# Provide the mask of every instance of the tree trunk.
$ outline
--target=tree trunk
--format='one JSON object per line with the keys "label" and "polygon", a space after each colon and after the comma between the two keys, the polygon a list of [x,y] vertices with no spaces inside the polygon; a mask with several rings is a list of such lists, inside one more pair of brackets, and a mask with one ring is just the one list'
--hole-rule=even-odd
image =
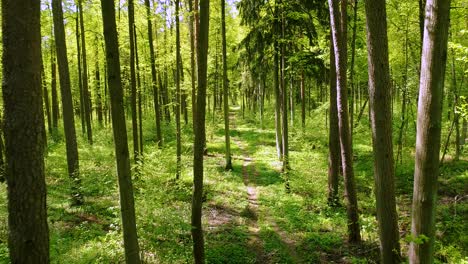
{"label": "tree trunk", "polygon": [[[285,172],[287,172],[289,168],[289,155],[288,132],[288,96],[287,89],[285,83],[285,79],[286,57],[285,59],[286,53],[286,48],[284,43],[280,43],[281,51],[280,76],[280,87],[282,95],[282,145],[283,149],[282,154],[283,152],[282,162],[283,160],[282,169]],[[281,35],[284,40],[285,37],[285,25],[284,8],[282,8],[281,13]]]}
{"label": "tree trunk", "polygon": [[328,0],[330,8],[330,17],[333,40],[333,44],[335,53],[335,60],[337,79],[337,104],[340,142],[341,150],[341,156],[344,180],[346,202],[348,221],[348,238],[350,243],[359,243],[361,239],[360,232],[357,199],[353,168],[352,152],[348,114],[347,85],[347,77],[346,75],[347,69],[346,18],[346,5],[347,1],[341,0],[341,11],[338,0]]}
{"label": "tree trunk", "polygon": [[190,13],[189,24],[190,38],[190,42],[191,54],[190,52],[191,60],[191,79],[192,107],[192,116],[193,128],[195,128],[196,104],[196,63],[195,56],[196,51],[195,46],[195,34],[194,23],[195,17],[194,8],[198,11],[198,1],[196,0],[197,6],[194,7],[193,1],[194,0],[188,0],[189,11]]}
{"label": "tree trunk", "polygon": [[71,182],[72,205],[78,205],[83,203],[83,197],[80,191],[80,187],[81,183],[79,175],[79,161],[77,144],[75,126],[71,88],[68,62],[67,57],[67,51],[64,26],[63,21],[62,0],[53,0],[52,3],[55,38],[55,42],[59,71],[60,83],[62,102],[63,118],[66,143],[66,152],[67,156],[68,172]]}
{"label": "tree trunk", "polygon": [[51,118],[50,105],[49,94],[48,92],[46,79],[43,61],[41,55],[41,73],[43,92],[44,106],[46,111],[47,123],[48,130],[51,135],[52,132],[52,122]]}
{"label": "tree trunk", "polygon": [[[275,46],[274,59],[274,78],[275,100],[275,120],[276,140],[276,144],[278,159],[282,160],[283,153],[282,140],[282,136],[281,113],[281,102],[282,104],[281,95],[279,75],[279,56],[280,48],[278,39],[275,39],[274,48]],[[275,7],[275,30],[278,36],[280,34],[279,23],[279,14],[278,7]]]}
{"label": "tree trunk", "polygon": [[97,102],[96,103],[97,111],[98,121],[101,127],[103,124],[103,109],[102,104],[101,85],[101,79],[99,65],[99,55],[98,53],[99,47],[96,43],[95,71],[96,92],[96,98]]}
{"label": "tree trunk", "polygon": [[40,23],[40,1],[8,0],[2,1],[3,62],[3,81],[2,85],[5,116],[4,126],[7,161],[6,175],[8,186],[8,223],[9,231],[8,244],[11,263],[49,263],[49,241],[46,202],[46,188],[44,166],[44,146],[43,135],[44,123],[41,81],[41,46]]}
{"label": "tree trunk", "polygon": [[125,116],[123,104],[123,95],[120,71],[119,50],[116,27],[114,1],[101,0],[104,34],[106,49],[106,57],[108,73],[107,75],[110,92],[112,117],[113,133],[115,144],[115,151],[116,157],[120,199],[126,263],[140,263],[139,248],[137,234],[135,214],[133,190],[130,165]]}
{"label": "tree trunk", "polygon": [[224,112],[225,137],[226,151],[226,165],[225,170],[233,170],[231,159],[230,140],[229,115],[229,83],[227,69],[227,59],[226,36],[226,32],[225,9],[225,0],[221,0],[221,16],[222,38],[222,49],[223,71],[223,90]]}
{"label": "tree trunk", "polygon": [[331,40],[330,47],[330,98],[329,123],[330,121],[329,130],[329,141],[328,174],[328,203],[330,206],[334,206],[338,205],[338,189],[339,185],[340,163],[340,151],[338,118],[337,103],[337,92],[336,88],[337,82],[336,77],[335,54],[332,41]]}
{"label": "tree trunk", "polygon": [[128,25],[129,31],[130,53],[130,78],[131,100],[131,112],[132,124],[133,146],[134,162],[138,161],[139,151],[139,141],[138,132],[137,109],[137,92],[136,83],[135,60],[135,50],[134,27],[135,22],[134,15],[134,0],[128,0]]}
{"label": "tree trunk", "polygon": [[86,123],[87,137],[89,144],[93,144],[92,130],[91,117],[91,96],[89,91],[88,76],[87,57],[86,46],[85,35],[83,15],[82,0],[78,0],[78,6],[80,18],[81,43],[82,49],[82,61],[83,65],[82,77],[83,93],[84,107],[84,111]]}
{"label": "tree trunk", "polygon": [[78,13],[75,20],[76,22],[76,31],[77,53],[77,57],[78,79],[78,83],[80,98],[80,114],[81,124],[82,134],[85,135],[86,133],[85,113],[84,98],[82,80],[82,72],[81,55],[80,32],[79,28],[80,24],[79,21],[79,17]]}
{"label": "tree trunk", "polygon": [[195,126],[194,157],[194,183],[192,203],[191,230],[194,244],[193,245],[194,260],[196,264],[205,263],[204,242],[202,226],[202,213],[203,191],[203,175],[204,171],[203,164],[203,155],[206,138],[205,129],[206,95],[207,79],[207,59],[208,49],[209,19],[209,0],[200,0],[200,24],[196,41],[197,41],[198,79],[198,86],[196,120]]}
{"label": "tree trunk", "polygon": [[142,104],[142,90],[140,74],[139,59],[138,50],[136,29],[136,25],[134,25],[133,30],[135,46],[135,56],[136,68],[137,90],[137,105],[138,127],[138,132],[139,154],[142,155],[143,153],[143,131]]}
{"label": "tree trunk", "polygon": [[411,242],[409,250],[409,257],[410,263],[433,263],[433,253],[435,229],[435,212],[437,189],[437,179],[439,172],[439,155],[440,147],[442,100],[447,52],[447,46],[449,19],[450,1],[444,0],[428,0],[426,4],[425,15],[424,37],[421,64],[421,76],[420,81],[417,124],[416,149],[414,183],[412,211],[412,225],[411,229],[412,237],[422,239],[422,243]]}
{"label": "tree trunk", "polygon": [[54,131],[57,131],[58,127],[59,111],[59,107],[57,91],[57,87],[56,66],[56,59],[54,54],[55,52],[55,45],[51,43],[51,98],[52,104],[51,102],[52,108],[52,124]]}
{"label": "tree trunk", "polygon": [[305,83],[304,70],[301,70],[300,88],[301,96],[301,119],[302,129],[305,130],[306,120],[306,104],[305,87]]}
{"label": "tree trunk", "polygon": [[351,99],[349,103],[350,123],[351,125],[350,129],[351,139],[351,146],[353,146],[353,131],[354,125],[353,127],[354,119],[354,102],[355,86],[354,82],[355,82],[354,78],[355,74],[354,70],[355,62],[356,40],[357,26],[356,24],[357,20],[358,4],[358,0],[354,0],[354,5],[353,12],[354,10],[353,25],[353,30],[351,46],[351,55],[350,76],[351,94],[350,99]]}
{"label": "tree trunk", "polygon": [[151,15],[150,4],[149,0],[145,0],[145,3],[147,15],[148,35],[150,54],[151,73],[154,105],[156,129],[156,140],[158,144],[158,147],[162,147],[162,137],[160,121],[161,121],[161,112],[159,104],[159,92],[157,86],[156,64],[155,61],[155,54],[153,42],[153,33],[151,19]]}
{"label": "tree trunk", "polygon": [[367,26],[368,66],[369,70],[369,91],[371,115],[373,147],[374,161],[374,173],[377,217],[379,229],[381,262],[385,264],[401,263],[399,239],[398,218],[396,210],[394,162],[393,155],[391,103],[391,90],[389,66],[388,51],[388,44],[385,0],[365,1],[365,6]]}
{"label": "tree trunk", "polygon": [[181,172],[181,112],[181,94],[180,83],[181,69],[180,36],[180,23],[179,18],[180,0],[175,0],[175,5],[176,5],[175,9],[176,37],[176,95],[175,93],[176,99],[176,106],[175,111],[176,111],[175,115],[176,119],[176,159],[177,157],[176,166],[176,179],[179,179]]}

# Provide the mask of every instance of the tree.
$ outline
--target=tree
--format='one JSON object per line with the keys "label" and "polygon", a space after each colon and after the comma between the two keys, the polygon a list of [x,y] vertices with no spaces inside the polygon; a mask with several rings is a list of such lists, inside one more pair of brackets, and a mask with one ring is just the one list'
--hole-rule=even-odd
{"label": "tree", "polygon": [[120,68],[119,50],[116,26],[114,1],[101,0],[104,33],[105,39],[108,84],[111,102],[113,133],[115,144],[115,150],[117,166],[122,221],[124,240],[125,255],[127,263],[140,263],[139,249],[136,226],[135,212],[129,153],[124,109],[123,104],[123,95]]}
{"label": "tree", "polygon": [[181,116],[180,118],[181,112],[181,91],[180,87],[182,66],[181,64],[180,41],[180,23],[179,18],[180,0],[175,0],[176,9],[175,13],[176,31],[176,87],[176,105],[175,109],[176,113],[175,112],[176,118],[176,154],[177,158],[176,171],[176,178],[179,179],[181,171]]}
{"label": "tree", "polygon": [[[287,89],[285,84],[286,74],[286,44],[284,43],[286,22],[285,18],[284,5],[281,8],[281,14],[279,19],[281,19],[280,26],[281,24],[281,33],[280,54],[280,81],[279,79],[281,93],[282,105],[281,112],[282,110],[282,149],[282,160],[283,164],[282,169],[286,174],[289,167],[289,143],[288,136],[289,138],[288,127],[288,102]],[[280,5],[282,5],[282,0],[279,1]]]}
{"label": "tree", "polygon": [[89,144],[93,145],[92,127],[91,120],[91,114],[90,95],[88,81],[87,53],[86,48],[85,33],[83,15],[82,0],[78,0],[78,7],[80,19],[79,20],[80,24],[81,38],[81,43],[82,53],[81,51],[82,59],[82,81],[84,109],[84,116],[86,124],[87,137]]}
{"label": "tree", "polygon": [[200,22],[196,37],[197,44],[198,76],[197,102],[195,123],[194,158],[194,178],[193,180],[194,184],[192,202],[191,231],[193,239],[193,245],[194,259],[197,264],[205,262],[204,243],[201,215],[202,217],[203,189],[203,175],[204,171],[203,162],[203,156],[206,137],[205,130],[206,97],[207,79],[207,64],[208,46],[209,24],[209,0],[200,0]]}
{"label": "tree", "polygon": [[[55,52],[55,46],[53,42],[51,45],[51,98],[52,122],[52,126],[55,132],[58,128],[59,110],[59,108],[57,90],[57,86],[56,65],[56,59],[54,54]],[[54,42],[54,40],[51,41]]]}
{"label": "tree", "polygon": [[192,110],[192,116],[193,128],[195,128],[195,121],[194,119],[196,115],[196,110],[195,112],[196,106],[196,61],[195,56],[196,58],[195,52],[196,54],[195,41],[195,31],[194,27],[195,19],[195,12],[198,12],[198,0],[195,0],[196,4],[197,4],[196,9],[196,11],[194,11],[194,5],[193,0],[188,0],[188,5],[190,14],[188,24],[189,22],[190,42],[190,47],[191,53],[190,51],[191,78]]}
{"label": "tree", "polygon": [[158,144],[158,147],[162,147],[162,137],[160,121],[161,121],[161,113],[159,103],[159,94],[157,86],[157,78],[156,71],[155,54],[153,40],[153,32],[151,20],[151,15],[150,4],[149,0],[145,0],[146,11],[147,17],[148,39],[149,43],[151,72],[151,81],[153,94],[154,104],[156,131],[156,140]]}
{"label": "tree", "polygon": [[82,75],[82,71],[81,54],[81,50],[80,29],[80,19],[78,14],[77,13],[76,20],[76,32],[77,54],[77,58],[78,80],[78,85],[80,97],[80,114],[82,134],[86,134],[86,128],[85,105],[82,80],[83,82]]}
{"label": "tree", "polygon": [[47,121],[47,127],[50,134],[52,133],[52,124],[50,108],[49,94],[48,92],[46,79],[44,67],[44,64],[41,55],[41,74],[43,90],[44,108],[45,106]]}
{"label": "tree", "polygon": [[409,250],[410,263],[433,263],[433,253],[435,228],[435,210],[437,190],[437,180],[439,173],[439,158],[441,131],[441,120],[443,91],[447,56],[447,46],[450,5],[450,0],[427,0],[425,10],[425,18],[423,44],[422,52],[417,124],[414,184],[413,194],[411,235],[416,241],[411,242]]}
{"label": "tree", "polygon": [[9,230],[8,243],[11,263],[49,263],[49,240],[46,203],[46,188],[44,166],[44,144],[43,135],[44,123],[41,80],[41,46],[40,23],[40,1],[10,0],[2,0],[2,17],[3,53],[2,57],[3,71],[3,95],[5,115],[4,131],[5,137],[7,162],[6,175],[8,186],[8,222]]}
{"label": "tree", "polygon": [[135,37],[134,30],[134,26],[135,22],[134,15],[134,4],[133,0],[128,0],[128,25],[129,31],[130,53],[130,80],[131,100],[130,104],[131,106],[131,110],[133,142],[134,159],[135,163],[138,159],[139,153],[139,141],[138,132],[137,109],[137,96],[135,62],[135,44],[136,46],[134,35]]}
{"label": "tree", "polygon": [[340,167],[340,151],[338,119],[337,105],[336,92],[337,94],[336,85],[337,85],[336,80],[335,54],[333,48],[333,44],[331,41],[330,46],[330,91],[329,130],[329,149],[328,172],[328,203],[333,206],[337,205],[338,201],[338,190]]}
{"label": "tree", "polygon": [[67,56],[67,51],[63,19],[62,0],[53,0],[52,5],[55,41],[56,52],[58,64],[61,94],[62,103],[63,119],[65,134],[68,171],[69,176],[72,182],[71,186],[72,204],[78,205],[83,203],[83,196],[80,190],[79,165],[79,161],[74,118],[70,79],[69,68]]}
{"label": "tree", "polygon": [[229,85],[227,69],[227,60],[226,37],[226,32],[225,9],[225,0],[221,0],[221,10],[222,44],[222,48],[223,70],[223,94],[224,112],[225,134],[226,154],[225,152],[226,158],[226,165],[225,170],[232,170],[230,143],[229,117]]}
{"label": "tree", "polygon": [[377,217],[379,229],[381,258],[382,263],[401,263],[398,226],[398,218],[396,210],[394,174],[394,166],[392,136],[391,97],[391,91],[388,52],[388,45],[385,0],[375,0],[373,1],[365,1],[365,6],[367,26],[367,36],[369,79],[369,90],[372,131],[374,162],[374,173]]}
{"label": "tree", "polygon": [[348,222],[348,240],[352,243],[357,243],[361,241],[360,232],[357,199],[356,191],[353,168],[351,138],[349,126],[347,88],[347,64],[346,21],[347,17],[346,6],[347,1],[341,0],[341,9],[338,0],[328,0],[330,12],[330,19],[333,43],[335,55],[335,61],[337,80],[337,101],[338,119],[341,154],[341,159],[343,171],[347,212]]}

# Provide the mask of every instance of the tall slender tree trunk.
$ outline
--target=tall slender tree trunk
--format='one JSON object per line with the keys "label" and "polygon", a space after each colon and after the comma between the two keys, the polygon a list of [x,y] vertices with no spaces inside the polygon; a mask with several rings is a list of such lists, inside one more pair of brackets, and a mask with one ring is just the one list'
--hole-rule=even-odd
{"label": "tall slender tree trunk", "polygon": [[200,0],[200,25],[198,31],[197,39],[198,80],[198,86],[196,120],[195,126],[194,157],[194,180],[193,196],[192,200],[191,231],[193,239],[193,247],[194,259],[196,264],[205,263],[204,242],[201,217],[202,217],[203,189],[203,175],[204,171],[203,164],[203,155],[206,138],[205,129],[206,95],[207,79],[207,63],[208,45],[209,23],[209,0]]}
{"label": "tall slender tree trunk", "polygon": [[81,50],[80,29],[79,16],[78,13],[75,20],[76,22],[76,31],[77,53],[77,58],[78,78],[78,83],[80,98],[80,115],[82,134],[85,135],[86,133],[85,112],[83,87],[82,80],[82,73],[81,54]]}
{"label": "tall slender tree trunk", "polygon": [[[280,88],[279,71],[279,58],[280,48],[278,39],[275,39],[274,48],[275,46],[274,59],[274,78],[275,100],[275,120],[276,140],[276,144],[278,159],[282,160],[283,155],[282,138],[281,111],[282,97]],[[280,32],[279,13],[277,5],[275,8],[275,31],[279,37]]]}
{"label": "tall slender tree trunk", "polygon": [[193,0],[188,0],[189,12],[190,12],[189,21],[190,43],[190,47],[191,51],[190,55],[191,61],[191,84],[192,106],[192,117],[193,127],[195,127],[196,105],[196,61],[195,56],[196,58],[195,37],[195,27],[194,29],[195,12],[198,12],[198,5],[198,1],[196,0],[197,4],[194,8]]}
{"label": "tall slender tree trunk", "polygon": [[306,106],[305,81],[304,70],[301,70],[300,84],[301,102],[301,119],[302,129],[305,130],[306,120]]}
{"label": "tall slender tree trunk", "polygon": [[349,106],[350,120],[351,146],[353,146],[353,139],[354,117],[354,105],[355,83],[354,77],[355,73],[354,69],[355,63],[356,40],[357,32],[357,20],[358,4],[358,0],[354,0],[354,6],[353,10],[354,14],[353,19],[353,29],[351,47],[351,54],[350,77],[350,83],[351,87],[350,91],[351,91]]}
{"label": "tall slender tree trunk", "polygon": [[142,155],[143,153],[143,128],[142,107],[142,90],[140,72],[139,59],[138,50],[136,29],[136,25],[134,24],[133,30],[135,46],[135,56],[136,68],[137,90],[137,105],[138,127],[138,132],[139,140],[138,138],[139,148],[139,154]]}
{"label": "tall slender tree trunk", "polygon": [[97,102],[96,102],[98,121],[101,127],[103,124],[103,109],[102,102],[101,83],[101,76],[99,66],[99,56],[98,49],[99,51],[99,47],[96,43],[95,72],[96,92],[96,98]]}
{"label": "tall slender tree trunk", "polygon": [[230,139],[229,116],[229,83],[227,69],[227,59],[226,36],[226,32],[225,9],[225,0],[221,0],[221,14],[222,48],[223,70],[223,92],[224,114],[225,136],[226,154],[225,152],[226,158],[226,165],[225,170],[232,170],[231,154],[230,145]]}
{"label": "tall slender tree trunk", "polygon": [[56,68],[56,59],[54,54],[55,52],[55,45],[51,43],[51,91],[52,121],[52,126],[54,131],[57,131],[58,127],[59,111],[59,107],[57,91],[57,87]]}
{"label": "tall slender tree trunk", "polygon": [[450,5],[450,0],[426,0],[424,36],[422,53],[417,125],[415,167],[412,212],[412,222],[411,233],[413,237],[420,238],[424,235],[423,243],[411,242],[409,250],[409,257],[410,263],[433,263],[433,255],[435,228],[435,212],[437,189],[437,179],[439,172],[439,159],[441,128],[441,119],[443,91],[447,53],[447,46]]}
{"label": "tall slender tree trunk", "polygon": [[79,161],[77,144],[75,126],[71,88],[68,62],[67,57],[67,51],[64,26],[63,21],[62,0],[53,0],[52,3],[55,38],[55,42],[59,71],[60,83],[62,102],[63,118],[65,134],[68,172],[71,182],[71,186],[72,204],[78,205],[83,203],[83,196],[80,191],[80,187],[81,183],[79,175]]}
{"label": "tall slender tree trunk", "polygon": [[10,0],[2,0],[2,22],[3,52],[2,56],[3,72],[2,86],[5,115],[5,122],[3,128],[5,135],[7,162],[6,175],[8,186],[8,225],[9,229],[8,244],[11,263],[49,263],[49,240],[46,203],[46,188],[44,166],[44,146],[43,135],[44,123],[41,81],[41,46],[40,23],[40,1]]}
{"label": "tall slender tree trunk", "polygon": [[337,92],[336,88],[337,82],[336,77],[335,54],[332,41],[331,40],[330,47],[331,45],[330,54],[330,91],[329,130],[329,146],[328,169],[328,204],[332,206],[338,205],[338,189],[339,185],[340,163],[340,151],[338,118],[337,103]]}
{"label": "tall slender tree trunk", "polygon": [[139,139],[138,132],[137,109],[137,91],[135,63],[135,50],[134,27],[135,22],[134,15],[134,0],[128,0],[128,25],[129,31],[130,53],[130,78],[131,100],[131,112],[132,124],[133,146],[134,162],[138,161],[139,151]]}
{"label": "tall slender tree trunk", "polygon": [[[283,164],[282,165],[282,171],[287,172],[289,168],[289,154],[288,131],[288,95],[286,86],[285,81],[286,75],[285,77],[286,59],[286,46],[283,42],[280,45],[281,54],[280,65],[280,88],[282,95],[282,145],[283,149],[282,154],[283,152],[282,160]],[[284,6],[281,10],[281,35],[284,40],[285,37],[285,27]],[[280,5],[281,3],[282,0],[280,0]]]}
{"label": "tall slender tree trunk", "polygon": [[175,13],[176,33],[176,95],[175,93],[176,99],[176,106],[175,110],[176,122],[176,156],[177,160],[176,169],[176,179],[179,179],[181,172],[181,154],[182,156],[181,149],[181,99],[180,78],[182,69],[181,69],[180,32],[180,23],[179,14],[180,4],[180,0],[175,0],[176,9]]}
{"label": "tall slender tree trunk", "polygon": [[46,79],[43,61],[41,55],[41,72],[42,84],[43,92],[44,106],[46,111],[47,123],[47,127],[50,134],[52,133],[52,124],[50,107],[49,92],[48,92]]}
{"label": "tall slender tree trunk", "polygon": [[83,15],[82,0],[78,0],[78,6],[80,18],[81,43],[82,51],[82,63],[83,69],[82,74],[83,96],[84,106],[84,110],[86,125],[87,137],[89,144],[93,144],[92,128],[91,119],[91,96],[89,90],[88,77],[87,56],[85,36],[84,22]]}
{"label": "tall slender tree trunk", "polygon": [[159,93],[157,85],[157,76],[156,71],[155,54],[153,40],[153,32],[151,18],[151,13],[150,4],[149,0],[145,0],[146,11],[147,17],[148,37],[149,43],[150,55],[151,75],[153,95],[154,103],[155,118],[156,130],[156,140],[158,144],[158,147],[162,147],[162,142],[161,123],[160,125],[161,119],[161,112],[159,104]]}
{"label": "tall slender tree trunk", "polygon": [[374,162],[374,173],[377,217],[379,229],[380,243],[381,263],[388,264],[401,263],[398,224],[398,218],[396,210],[395,189],[395,183],[392,135],[391,96],[391,89],[388,54],[388,44],[385,0],[365,1],[365,6],[367,26],[368,66],[369,70],[369,91],[371,115]]}
{"label": "tall slender tree trunk", "polygon": [[[347,88],[347,68],[346,19],[347,14],[346,7],[347,0],[328,0],[330,9],[330,17],[333,43],[335,54],[335,60],[337,79],[337,105],[340,143],[341,149],[341,159],[343,171],[347,212],[348,222],[348,240],[352,243],[359,243],[361,240],[359,223],[359,219],[356,190],[354,177],[352,156],[351,138],[349,126],[348,111]],[[338,6],[341,2],[341,8]]]}
{"label": "tall slender tree trunk", "polygon": [[113,131],[114,136],[120,199],[123,232],[126,263],[136,264],[140,262],[139,248],[136,225],[134,201],[130,164],[125,115],[123,104],[123,94],[120,70],[119,50],[116,26],[114,1],[101,0],[104,34],[106,49],[106,57],[108,74],[107,74],[110,93]]}

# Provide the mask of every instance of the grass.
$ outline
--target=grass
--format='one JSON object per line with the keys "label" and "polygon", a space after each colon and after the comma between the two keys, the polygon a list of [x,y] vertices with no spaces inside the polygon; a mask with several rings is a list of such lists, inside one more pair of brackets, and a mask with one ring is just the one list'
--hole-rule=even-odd
{"label": "grass", "polygon": [[[300,127],[300,118],[296,117],[295,126],[290,128],[290,157],[292,170],[286,175],[282,174],[276,154],[274,121],[272,113],[265,113],[264,129],[260,129],[260,123],[254,115],[246,113],[244,120],[240,111],[233,111],[236,116],[231,130],[234,171],[224,171],[224,133],[221,115],[213,123],[211,118],[207,118],[207,145],[209,154],[205,159],[205,197],[203,222],[205,233],[207,263],[258,263],[260,258],[269,263],[378,263],[378,240],[373,191],[373,160],[368,119],[364,116],[354,131],[354,166],[357,184],[363,244],[357,247],[346,243],[346,213],[344,207],[329,208],[326,200],[328,145],[328,133],[325,121],[325,107],[311,111],[305,130]],[[83,206],[70,208],[68,195],[70,182],[67,176],[64,141],[61,133],[49,138],[46,172],[48,191],[48,209],[52,263],[124,263],[123,245],[112,133],[110,128],[99,128],[95,125],[95,145],[89,146],[83,137],[79,137],[79,147],[82,189],[86,199]],[[192,245],[190,231],[190,211],[192,184],[192,145],[193,135],[191,125],[183,126],[182,178],[175,181],[176,166],[174,134],[175,128],[169,124],[164,125],[165,144],[163,149],[158,149],[154,143],[155,135],[151,117],[144,121],[145,151],[143,162],[134,166],[134,182],[138,232],[142,258],[147,263],[192,263]],[[468,205],[467,201],[468,161],[447,162],[441,169],[437,215],[436,258],[437,263],[468,263]],[[409,232],[414,159],[412,138],[415,132],[410,127],[405,138],[402,163],[397,166],[396,179],[399,222],[402,238],[402,252],[406,252],[408,244],[405,239]],[[6,189],[5,183],[0,185],[0,263],[8,263]],[[251,207],[245,185],[255,186],[258,207]],[[243,169],[252,177],[246,182]],[[255,238],[260,242],[260,246],[252,245]],[[284,187],[289,183],[289,191]]]}

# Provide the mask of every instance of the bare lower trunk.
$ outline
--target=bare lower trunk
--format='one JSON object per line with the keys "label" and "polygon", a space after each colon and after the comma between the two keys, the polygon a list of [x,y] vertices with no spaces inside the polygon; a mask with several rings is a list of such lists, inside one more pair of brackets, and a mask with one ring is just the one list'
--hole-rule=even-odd
{"label": "bare lower trunk", "polygon": [[130,161],[125,116],[123,104],[123,95],[120,71],[119,50],[116,27],[114,1],[101,0],[103,22],[106,50],[106,58],[108,73],[107,73],[111,103],[113,135],[114,137],[118,179],[124,243],[126,263],[136,264],[140,263],[140,258],[136,224],[132,179],[131,176]]}
{"label": "bare lower trunk", "polygon": [[341,12],[338,0],[329,0],[331,25],[335,55],[335,61],[337,77],[337,98],[338,120],[342,163],[343,171],[348,222],[348,240],[352,243],[358,243],[361,241],[356,190],[354,176],[352,155],[351,138],[349,126],[348,110],[347,89],[347,78],[346,74],[347,70],[346,33],[346,0],[341,0]]}
{"label": "bare lower trunk", "polygon": [[411,242],[409,250],[409,262],[415,264],[424,263],[433,263],[435,224],[435,212],[437,189],[437,179],[439,172],[439,159],[441,128],[442,98],[447,52],[447,46],[449,19],[450,0],[428,0],[426,4],[423,47],[422,52],[417,124],[416,149],[414,183],[412,210],[412,220],[411,233],[414,238],[422,241],[422,243]]}
{"label": "bare lower trunk", "polygon": [[11,263],[33,264],[49,264],[49,240],[46,203],[46,188],[44,168],[44,147],[43,134],[44,122],[41,85],[41,46],[40,23],[40,1],[9,0],[2,3],[2,17],[3,51],[2,58],[3,68],[2,85],[5,116],[5,122],[2,129],[5,133],[6,152],[7,158],[6,176],[8,185],[8,226],[9,230],[8,241],[9,254]]}
{"label": "bare lower trunk", "polygon": [[200,25],[197,31],[197,39],[198,81],[197,108],[196,115],[194,149],[194,180],[193,194],[192,201],[191,230],[193,241],[193,246],[194,260],[196,264],[205,263],[204,242],[202,223],[203,184],[203,175],[204,171],[203,164],[203,156],[206,138],[205,129],[206,96],[207,78],[207,66],[208,44],[209,22],[209,0],[200,0]]}
{"label": "bare lower trunk", "polygon": [[387,264],[400,263],[401,261],[396,206],[395,194],[393,149],[392,136],[391,97],[391,90],[388,55],[388,44],[385,0],[365,1],[367,28],[368,63],[369,73],[369,91],[371,115],[373,147],[374,161],[374,173],[377,217],[379,228],[381,263]]}
{"label": "bare lower trunk", "polygon": [[71,181],[71,189],[72,203],[77,205],[83,203],[83,198],[80,189],[79,166],[79,160],[76,136],[71,87],[68,62],[67,57],[67,51],[64,26],[63,21],[62,0],[53,0],[52,2],[56,50],[58,63],[62,101],[63,119],[65,133],[68,174]]}

